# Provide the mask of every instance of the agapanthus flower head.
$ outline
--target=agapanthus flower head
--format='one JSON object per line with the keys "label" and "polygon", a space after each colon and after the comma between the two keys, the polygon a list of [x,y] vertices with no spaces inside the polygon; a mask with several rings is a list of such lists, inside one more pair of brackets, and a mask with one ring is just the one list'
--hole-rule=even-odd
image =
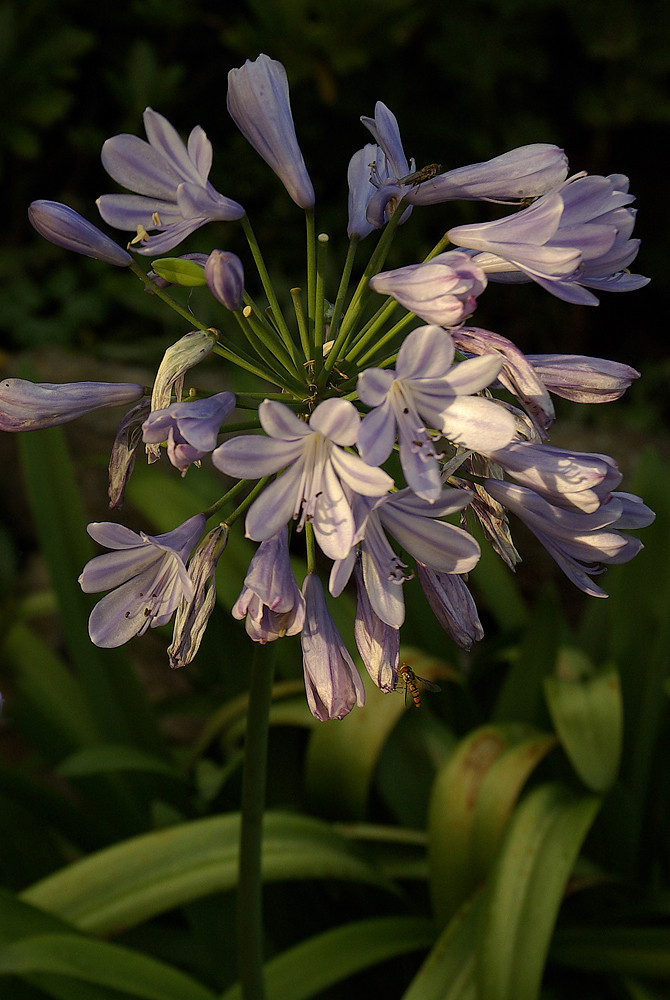
{"label": "agapanthus flower head", "polygon": [[455,327],[475,311],[477,298],[486,289],[487,279],[482,270],[467,254],[457,251],[448,251],[434,257],[428,262],[414,264],[374,275],[368,284],[376,292],[392,296],[403,306],[428,323],[446,327]]}
{"label": "agapanthus flower head", "polygon": [[210,290],[216,299],[228,309],[232,311],[238,310],[242,307],[244,287],[244,270],[242,262],[237,255],[229,251],[213,250],[207,258],[204,271],[206,280]]}
{"label": "agapanthus flower head", "polygon": [[494,354],[454,363],[454,342],[448,333],[440,327],[432,325],[418,328],[407,336],[398,353],[395,370],[370,368],[360,374],[357,387],[360,400],[373,409],[363,418],[358,435],[358,447],[365,461],[372,465],[381,464],[389,457],[397,435],[401,462],[407,482],[417,495],[429,500],[439,499],[442,488],[435,440],[442,434],[455,444],[484,453],[506,444],[515,434],[515,421],[508,411],[493,401],[474,395],[495,380],[503,360]]}
{"label": "agapanthus flower head", "polygon": [[197,228],[213,220],[229,221],[239,219],[244,215],[244,207],[217,192],[208,179],[212,163],[212,147],[203,129],[197,125],[191,132],[186,146],[172,125],[153,109],[147,108],[143,115],[148,142],[130,134],[120,134],[105,141],[101,155],[103,165],[110,177],[135,194],[105,194],[96,203],[103,219],[113,227],[136,234],[135,248],[138,253],[155,255],[173,249]]}
{"label": "agapanthus flower head", "polygon": [[198,463],[203,456],[215,448],[220,427],[234,410],[236,403],[235,395],[230,392],[222,392],[207,398],[171,404],[165,409],[153,410],[143,423],[142,429],[144,442],[155,445],[166,442],[169,461],[185,475],[191,464]]}
{"label": "agapanthus flower head", "polygon": [[187,572],[185,562],[201,535],[205,525],[205,517],[199,513],[170,532],[154,536],[143,533],[138,534],[125,526],[108,522],[93,523],[88,526],[88,533],[94,540],[112,550],[89,561],[78,579],[82,589],[86,593],[111,590],[95,607],[89,617],[89,634],[94,644],[106,648],[120,646],[134,636],[143,634],[149,627],[156,627],[167,623],[183,599],[190,602],[194,594],[193,583]]}
{"label": "agapanthus flower head", "polygon": [[250,506],[246,519],[246,535],[257,541],[268,539],[293,518],[298,520],[299,531],[309,519],[322,551],[331,558],[341,558],[350,551],[355,535],[353,515],[342,485],[347,484],[354,492],[375,497],[385,494],[393,484],[391,477],[381,469],[371,466],[345,449],[355,444],[361,419],[352,403],[342,399],[330,398],[315,407],[308,423],[302,422],[285,404],[266,399],[259,407],[259,419],[267,437],[256,435],[241,435],[227,440],[214,451],[211,459],[222,472],[238,478],[260,478],[286,469]]}
{"label": "agapanthus flower head", "polygon": [[288,79],[283,64],[261,53],[255,61],[247,60],[243,66],[229,71],[227,102],[228,110],[235,123],[247,140],[262,157],[280,179],[294,202],[303,209],[311,208],[315,202],[314,190],[297,139],[290,106]]}
{"label": "agapanthus flower head", "polygon": [[142,385],[132,383],[81,382],[60,384],[46,383],[35,383],[17,378],[6,378],[0,381],[0,430],[14,432],[34,430],[63,424],[100,408],[125,405],[135,402],[144,394]]}
{"label": "agapanthus flower head", "polygon": [[416,205],[430,205],[457,199],[502,202],[518,202],[530,198],[536,198],[548,192],[565,180],[568,169],[568,161],[563,150],[553,144],[536,143],[516,148],[487,161],[458,168],[441,173],[418,184],[411,192],[411,202]]}
{"label": "agapanthus flower head", "polygon": [[606,597],[607,593],[593,582],[592,577],[601,574],[607,565],[624,563],[632,559],[643,546],[637,538],[621,534],[622,530],[647,526],[654,520],[655,515],[638,497],[621,493],[612,493],[593,513],[556,506],[530,488],[498,480],[485,480],[484,487],[489,494],[524,521],[567,576],[580,589],[591,596]]}
{"label": "agapanthus flower head", "polygon": [[245,628],[251,639],[262,644],[275,640],[285,635],[299,634],[303,626],[305,614],[305,602],[295,580],[291,566],[288,548],[288,531],[284,526],[274,535],[261,543],[250,563],[245,579],[243,589],[232,610],[233,615],[237,620],[245,619]]}
{"label": "agapanthus flower head", "polygon": [[491,280],[512,281],[533,280],[561,299],[578,304],[597,304],[598,300],[584,285],[591,284],[595,287],[609,287],[608,282],[626,291],[626,277],[617,279],[616,274],[631,262],[637,252],[637,242],[628,239],[634,220],[634,212],[629,206],[634,199],[628,192],[628,179],[621,175],[601,176],[580,174],[574,176],[520,212],[493,222],[455,227],[447,233],[455,245],[478,251],[473,257]]}
{"label": "agapanthus flower head", "polygon": [[301,635],[304,677],[308,703],[313,715],[319,720],[340,719],[349,713],[355,704],[362,706],[365,702],[365,691],[361,678],[328,610],[322,585],[318,576],[308,572],[303,583],[303,593],[305,601],[305,620]]}
{"label": "agapanthus flower head", "polygon": [[72,251],[116,266],[125,267],[131,263],[131,255],[73,209],[61,203],[45,200],[37,200],[30,205],[28,211],[29,220],[34,228],[51,243]]}
{"label": "agapanthus flower head", "polygon": [[193,593],[190,597],[185,593],[176,611],[172,643],[168,649],[170,666],[174,669],[184,666],[192,661],[199,648],[216,600],[216,569],[218,561],[227,544],[229,529],[225,523],[221,523],[208,533],[193,553],[188,564],[188,574],[193,584]]}

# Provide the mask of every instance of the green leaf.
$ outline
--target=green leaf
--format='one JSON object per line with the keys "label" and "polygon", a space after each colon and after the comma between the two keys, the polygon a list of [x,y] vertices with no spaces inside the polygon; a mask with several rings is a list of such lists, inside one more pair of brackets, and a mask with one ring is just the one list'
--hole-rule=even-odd
{"label": "green leaf", "polygon": [[455,914],[437,941],[408,989],[403,995],[402,1000],[481,1000],[477,991],[475,957],[477,930],[481,909],[481,898],[476,898],[465,905]]}
{"label": "green leaf", "polygon": [[463,739],[438,774],[432,789],[428,825],[428,851],[433,908],[441,924],[451,918],[457,909],[485,879],[497,853],[513,808],[530,773],[556,743],[554,735],[539,732],[523,725],[481,726]]}
{"label": "green leaf", "polygon": [[572,650],[562,650],[559,655],[558,676],[545,678],[544,685],[549,710],[560,741],[577,774],[588,788],[596,792],[603,792],[612,787],[617,777],[621,755],[623,736],[623,706],[618,671],[611,669],[587,676],[580,676],[579,663]]}
{"label": "green leaf", "polygon": [[[294,947],[269,961],[265,967],[267,997],[279,1000],[307,1000],[321,995],[323,991],[352,975],[393,957],[428,948],[434,940],[435,928],[432,921],[416,917],[385,917],[348,924],[320,934]],[[238,983],[223,995],[221,1000],[240,1000],[242,994]]]}
{"label": "green leaf", "polygon": [[[72,864],[35,884],[20,894],[23,900],[62,917],[81,929],[98,934],[116,933],[182,904],[217,891],[231,889],[236,885],[238,872],[239,815],[228,814],[189,822],[133,838],[100,851]],[[265,881],[318,878],[348,880],[377,885],[388,890],[392,888],[379,872],[361,858],[355,848],[327,824],[309,818],[269,812],[264,819],[263,876]]]}
{"label": "green leaf", "polygon": [[670,928],[653,926],[647,927],[602,926],[595,927],[566,928],[557,932],[551,950],[551,958],[561,964],[578,969],[604,973],[646,977],[670,981]]}
{"label": "green leaf", "polygon": [[152,261],[152,268],[155,273],[172,284],[188,287],[202,286],[207,284],[204,272],[204,267],[194,261],[181,258],[163,258]]}
{"label": "green leaf", "polygon": [[163,759],[133,748],[122,745],[106,744],[81,750],[62,761],[57,768],[57,773],[66,778],[78,777],[120,771],[137,771],[165,775],[179,780],[183,780],[176,768]]}
{"label": "green leaf", "polygon": [[46,973],[67,976],[116,990],[126,995],[147,1000],[214,1000],[214,994],[203,986],[177,969],[151,958],[114,944],[90,940],[70,934],[46,934],[17,941],[0,948],[0,975],[29,975],[35,973]]}
{"label": "green leaf", "polygon": [[480,995],[488,1000],[537,1000],[550,939],[568,878],[576,860],[581,845],[599,809],[600,799],[595,796],[578,795],[562,785],[548,784],[534,789],[521,803],[513,816],[498,858],[482,898],[482,918],[478,928],[477,966]]}

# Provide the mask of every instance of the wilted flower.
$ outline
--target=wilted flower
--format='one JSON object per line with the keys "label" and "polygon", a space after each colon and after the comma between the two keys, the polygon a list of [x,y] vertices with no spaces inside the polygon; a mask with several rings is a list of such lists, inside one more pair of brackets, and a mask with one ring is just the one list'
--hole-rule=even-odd
{"label": "wilted flower", "polygon": [[150,398],[145,398],[125,414],[117,429],[110,456],[108,492],[110,508],[114,509],[121,506],[126,486],[134,467],[137,449],[142,441],[142,425],[150,411]]}
{"label": "wilted flower", "polygon": [[483,453],[507,443],[515,434],[515,423],[510,413],[495,402],[473,395],[494,381],[503,361],[495,354],[466,360],[454,365],[454,343],[447,332],[435,325],[417,328],[407,336],[398,353],[395,370],[371,368],[359,374],[357,389],[360,399],[373,409],[363,418],[358,435],[358,447],[365,461],[372,465],[379,465],[388,458],[398,434],[401,463],[407,482],[418,496],[434,501],[440,496],[442,488],[438,458],[435,448],[435,436],[425,425],[438,431],[454,443]]}
{"label": "wilted flower", "polygon": [[341,558],[349,552],[354,540],[354,519],[342,486],[344,482],[356,493],[377,497],[387,492],[394,482],[383,470],[373,467],[344,449],[355,443],[361,420],[353,404],[345,400],[332,398],[324,401],[315,408],[307,424],[302,421],[284,404],[266,399],[259,407],[259,420],[268,437],[242,435],[227,440],[214,451],[211,459],[222,472],[238,478],[257,478],[273,474],[286,467],[286,471],[263,491],[249,509],[246,519],[246,536],[260,542],[269,538],[293,518],[298,520],[299,531],[309,519],[322,551],[331,558]]}
{"label": "wilted flower", "polygon": [[261,543],[250,563],[245,579],[243,589],[232,610],[233,616],[239,620],[246,618],[245,627],[250,638],[262,644],[272,641],[285,635],[294,635],[302,630],[305,612],[305,602],[296,582],[291,568],[288,547],[288,532],[285,526],[274,535]]}
{"label": "wilted flower", "polygon": [[165,409],[153,410],[143,423],[143,439],[145,443],[158,444],[166,441],[169,460],[184,475],[191,464],[198,463],[201,458],[216,447],[218,433],[221,426],[234,410],[236,403],[235,395],[230,392],[223,392],[204,399],[171,404]]}
{"label": "wilted flower", "polygon": [[132,258],[130,254],[71,208],[63,204],[46,200],[33,201],[28,210],[29,220],[35,229],[45,238],[56,245],[80,254],[117,266],[125,267],[131,263]]}
{"label": "wilted flower", "polygon": [[[143,115],[148,142],[129,134],[120,134],[105,141],[101,155],[103,166],[112,178],[135,194],[103,194],[96,203],[104,220],[116,228],[135,233],[141,238],[136,247],[140,254],[159,254],[174,248],[196,229],[210,221],[217,220],[229,221],[239,219],[244,215],[244,208],[236,202],[218,193],[208,180],[212,162],[212,147],[203,129],[197,125],[191,132],[186,146],[172,125],[153,109],[147,108]],[[158,235],[146,236],[149,230],[156,230]]]}
{"label": "wilted flower", "polygon": [[166,624],[182,600],[192,601],[194,593],[193,583],[187,572],[185,562],[205,527],[205,516],[197,514],[170,532],[155,536],[134,532],[125,526],[108,522],[88,524],[88,533],[97,542],[115,551],[95,557],[88,562],[79,578],[82,590],[87,593],[111,590],[94,608],[89,618],[89,634],[94,644],[107,648],[120,646],[135,635],[142,634],[149,628]]}
{"label": "wilted flower", "polygon": [[35,383],[17,378],[7,378],[0,381],[0,431],[20,432],[55,426],[68,422],[96,409],[113,406],[127,405],[136,401],[144,394],[142,385],[131,383],[78,382],[65,384]]}
{"label": "wilted flower", "polygon": [[306,608],[304,625],[301,634],[304,676],[308,703],[313,715],[319,720],[340,719],[349,713],[355,704],[362,706],[365,701],[365,690],[361,679],[328,610],[320,578],[312,573],[307,573],[303,585],[303,592]]}
{"label": "wilted flower", "polygon": [[294,202],[305,210],[314,206],[314,191],[298,143],[290,107],[289,89],[286,71],[281,63],[262,53],[255,61],[247,60],[243,66],[229,71],[227,102],[228,110],[235,123],[247,140],[262,157],[281,180]]}
{"label": "wilted flower", "polygon": [[232,312],[238,310],[242,307],[244,286],[244,271],[242,262],[236,254],[227,251],[213,250],[207,259],[205,266],[205,277],[210,290],[217,300]]}
{"label": "wilted flower", "polygon": [[416,566],[417,576],[430,606],[441,626],[462,649],[469,650],[475,642],[483,638],[484,632],[478,616],[476,605],[462,575],[437,572],[417,561]]}
{"label": "wilted flower", "polygon": [[[169,348],[165,353],[155,377],[151,402],[151,410],[165,410],[169,405],[174,390],[177,402],[181,402],[182,393],[185,373],[206,358],[213,350],[215,341],[213,333],[200,330],[195,330],[187,334]],[[148,444],[146,448],[149,462],[156,461],[160,455],[160,447],[155,444]]]}
{"label": "wilted flower", "polygon": [[489,494],[523,520],[568,577],[580,589],[591,596],[606,597],[606,592],[592,581],[591,577],[602,573],[606,565],[624,563],[632,559],[643,547],[637,538],[621,534],[621,530],[648,526],[656,515],[637,497],[623,493],[613,493],[593,512],[564,508],[552,504],[531,489],[517,484],[488,479],[484,481],[484,487]]}
{"label": "wilted flower", "polygon": [[414,205],[430,205],[452,200],[518,201],[543,195],[565,180],[569,164],[563,150],[552,144],[536,143],[514,149],[487,161],[458,168],[439,174],[416,185],[409,196]]}
{"label": "wilted flower", "polygon": [[446,327],[455,327],[475,311],[477,298],[485,290],[487,283],[486,275],[468,255],[457,251],[449,251],[438,255],[427,262],[410,265],[374,275],[369,282],[370,288],[379,293],[390,295],[406,308],[428,323]]}
{"label": "wilted flower", "polygon": [[188,573],[193,585],[193,595],[189,598],[185,593],[176,612],[172,643],[168,649],[170,665],[174,670],[191,662],[197,652],[216,601],[216,582],[215,578],[217,563],[227,544],[229,530],[226,524],[221,523],[207,534],[189,560]]}

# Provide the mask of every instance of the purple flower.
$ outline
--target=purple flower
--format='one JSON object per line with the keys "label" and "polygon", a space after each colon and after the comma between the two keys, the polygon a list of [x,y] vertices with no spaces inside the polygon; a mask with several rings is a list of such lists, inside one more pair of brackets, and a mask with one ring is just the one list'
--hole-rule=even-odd
{"label": "purple flower", "polygon": [[552,355],[526,355],[526,360],[532,367],[536,375],[551,393],[576,402],[585,403],[604,403],[620,398],[633,381],[640,377],[640,373],[628,365],[603,359],[576,355],[550,354]]}
{"label": "purple flower", "polygon": [[591,596],[606,597],[606,592],[592,581],[590,577],[602,573],[606,565],[624,563],[632,559],[643,546],[639,539],[621,534],[622,529],[645,527],[654,520],[655,515],[639,498],[625,493],[613,493],[593,513],[555,506],[528,487],[490,479],[484,482],[485,489],[493,498],[516,514],[532,531],[572,582],[580,589]]}
{"label": "purple flower", "polygon": [[381,294],[391,295],[403,306],[428,323],[446,327],[455,327],[475,311],[477,298],[485,290],[487,283],[486,275],[472,260],[468,255],[457,251],[450,251],[437,255],[428,262],[410,265],[374,275],[369,282],[370,288]]}
{"label": "purple flower", "polygon": [[125,489],[134,467],[137,449],[142,441],[142,425],[150,411],[150,400],[145,398],[129,411],[125,415],[118,427],[111,452],[109,466],[109,483],[108,487],[109,505],[111,509],[118,508],[122,505]]}
{"label": "purple flower", "polygon": [[[493,355],[470,359],[453,365],[454,344],[449,334],[438,326],[425,326],[415,330],[407,336],[399,351],[395,370],[371,368],[359,374],[357,389],[360,399],[373,409],[363,418],[358,435],[358,447],[365,461],[377,466],[388,459],[398,434],[401,463],[407,482],[416,494],[429,500],[439,499],[442,489],[435,438],[442,434],[454,443],[484,453],[506,444],[515,434],[514,420],[508,411],[493,401],[472,395],[490,384],[499,372],[502,360]],[[427,429],[426,424],[440,432],[436,435]]]}
{"label": "purple flower", "polygon": [[453,243],[479,252],[473,257],[492,280],[513,281],[533,280],[558,297],[577,304],[597,304],[597,298],[583,286],[630,290],[648,281],[637,275],[632,282],[617,273],[631,262],[637,253],[638,241],[628,239],[634,223],[634,212],[629,206],[634,199],[628,192],[628,180],[621,175],[599,176],[576,175],[522,211],[494,222],[456,227],[447,233]]}
{"label": "purple flower", "polygon": [[219,429],[235,408],[236,400],[232,392],[223,392],[204,399],[171,404],[165,409],[153,410],[144,422],[142,429],[145,443],[158,444],[167,440],[167,451],[170,462],[184,474],[192,463],[198,463],[201,458],[216,447]]}
{"label": "purple flower", "polygon": [[305,614],[305,602],[295,580],[291,567],[288,549],[288,531],[284,526],[274,535],[261,543],[250,563],[241,593],[232,610],[233,617],[240,620],[246,617],[245,628],[251,639],[263,644],[283,636],[296,634],[302,630]]}
{"label": "purple flower", "polygon": [[20,432],[60,425],[89,412],[105,407],[127,405],[136,401],[144,394],[142,385],[131,383],[79,382],[62,384],[36,383],[16,378],[7,378],[0,381],[0,431]]}
{"label": "purple flower", "polygon": [[247,60],[243,66],[229,71],[227,102],[228,110],[235,123],[247,140],[268,164],[282,182],[294,202],[303,209],[311,208],[315,202],[314,192],[297,139],[291,111],[287,75],[281,63],[262,54],[254,61]]}
{"label": "purple flower", "polygon": [[240,258],[232,252],[213,250],[210,254],[205,265],[205,277],[210,290],[216,299],[228,309],[232,311],[240,310],[243,301],[244,281],[244,270]]}
{"label": "purple flower", "polygon": [[[471,502],[472,497],[464,490],[444,489],[438,503],[431,503],[418,497],[408,488],[386,496],[371,507],[371,502],[360,497],[354,506],[357,528],[355,542],[360,542],[360,556],[364,583],[371,607],[382,622],[393,628],[399,628],[403,624],[405,613],[402,585],[411,575],[388,541],[385,532],[389,532],[409,554],[438,571],[446,573],[466,573],[475,566],[480,556],[479,544],[466,531],[438,518],[457,512]],[[342,592],[356,564],[357,554],[355,546],[344,558],[334,562],[330,577],[330,591],[336,597]]]}
{"label": "purple flower", "polygon": [[156,536],[136,533],[124,526],[108,522],[88,524],[88,533],[95,541],[115,551],[95,557],[88,562],[79,578],[82,590],[87,593],[111,590],[94,608],[89,619],[89,634],[94,644],[107,648],[120,646],[134,636],[145,632],[148,628],[166,624],[183,599],[191,601],[194,595],[193,583],[187,572],[185,561],[201,535],[205,525],[205,516],[197,514],[170,532]]}
{"label": "purple flower", "polygon": [[530,418],[539,436],[545,439],[555,419],[554,406],[546,386],[526,356],[509,339],[490,331],[475,327],[461,327],[451,332],[456,347],[468,354],[481,355],[493,354],[502,358],[502,366],[497,378],[502,386],[519,399]]}
{"label": "purple flower", "polygon": [[222,522],[208,533],[190,558],[188,566],[188,574],[192,582],[193,592],[191,597],[184,593],[176,613],[172,642],[168,650],[170,666],[174,669],[184,666],[192,661],[197,652],[216,601],[216,583],[215,576],[217,563],[226,546],[228,538],[228,526]]}
{"label": "purple flower", "polygon": [[130,254],[71,208],[63,204],[46,200],[39,200],[31,203],[28,210],[29,220],[34,228],[45,238],[56,245],[80,254],[117,266],[125,267],[131,263],[132,258]]}
{"label": "purple flower", "polygon": [[430,205],[457,199],[499,201],[518,201],[543,195],[564,181],[567,175],[568,163],[564,151],[553,144],[537,143],[516,148],[485,162],[465,166],[442,173],[417,185],[412,191],[410,197],[414,205]]}
{"label": "purple flower", "polygon": [[313,715],[319,720],[340,719],[349,713],[355,704],[362,706],[365,702],[365,690],[361,679],[328,610],[321,582],[316,574],[308,573],[303,584],[303,592],[306,608],[304,625],[301,634],[304,676],[308,704]]}
{"label": "purple flower", "polygon": [[318,543],[325,554],[331,558],[341,558],[350,551],[354,538],[354,519],[343,488],[344,482],[356,493],[376,497],[385,494],[394,482],[386,473],[365,463],[361,458],[345,450],[355,443],[361,420],[353,404],[345,400],[332,398],[318,404],[306,425],[283,403],[266,400],[259,406],[259,420],[268,437],[242,435],[227,440],[212,453],[214,465],[226,474],[240,478],[259,478],[286,469],[250,506],[246,519],[246,536],[260,542],[269,538],[293,518],[298,520],[299,531],[307,519],[312,523]]}
{"label": "purple flower", "polygon": [[[158,255],[174,248],[196,229],[213,220],[229,221],[239,219],[244,215],[244,208],[236,202],[218,193],[208,180],[212,162],[212,146],[201,126],[196,126],[191,132],[186,146],[172,125],[160,114],[147,107],[143,116],[148,142],[128,133],[115,136],[104,142],[101,155],[103,166],[112,178],[136,194],[110,194],[101,196],[97,203],[101,215],[107,223],[119,229],[136,233],[139,240],[138,253]],[[156,230],[158,235],[148,236],[148,230]]]}
{"label": "purple flower", "polygon": [[369,202],[377,190],[371,179],[371,164],[379,163],[381,158],[386,162],[383,152],[375,144],[368,144],[353,155],[349,163],[347,176],[348,182],[348,220],[347,235],[351,238],[355,236],[362,240],[375,228],[367,218],[367,210]]}
{"label": "purple flower", "polygon": [[399,656],[400,635],[399,630],[385,623],[376,613],[372,605],[363,577],[363,571],[358,560],[353,568],[358,597],[354,627],[354,635],[359,654],[372,680],[381,691],[390,692],[395,689]]}
{"label": "purple flower", "polygon": [[573,452],[543,444],[522,441],[509,444],[490,455],[507,473],[523,485],[532,489],[550,502],[566,508],[576,508],[588,513],[594,512],[621,481],[622,477],[614,460],[605,455]]}
{"label": "purple flower", "polygon": [[456,644],[467,651],[472,647],[473,643],[482,639],[484,634],[474,601],[462,576],[437,572],[417,561],[416,567],[417,576],[430,606],[442,628],[449,634]]}
{"label": "purple flower", "polygon": [[[407,178],[415,172],[415,159],[408,161],[405,155],[396,118],[383,102],[376,102],[374,119],[362,115],[361,121],[373,135],[377,144],[375,155],[368,165],[371,169],[368,180],[375,190],[368,194],[368,201],[366,211],[366,220],[376,228],[381,228],[393,215],[401,199],[410,196],[412,188],[406,186]],[[408,219],[412,209],[410,204],[401,216],[400,225]]]}

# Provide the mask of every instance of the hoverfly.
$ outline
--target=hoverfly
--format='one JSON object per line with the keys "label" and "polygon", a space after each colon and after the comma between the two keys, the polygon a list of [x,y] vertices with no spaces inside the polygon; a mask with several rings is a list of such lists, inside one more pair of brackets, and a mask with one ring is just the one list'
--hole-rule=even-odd
{"label": "hoverfly", "polygon": [[404,690],[406,703],[409,694],[417,708],[421,708],[421,696],[420,689],[432,692],[438,692],[442,689],[436,684],[415,674],[410,665],[406,663],[402,663],[398,669],[398,678],[396,686],[396,690]]}
{"label": "hoverfly", "polygon": [[436,176],[442,172],[442,164],[434,163],[408,174],[397,181],[398,185],[410,185],[413,187]]}

